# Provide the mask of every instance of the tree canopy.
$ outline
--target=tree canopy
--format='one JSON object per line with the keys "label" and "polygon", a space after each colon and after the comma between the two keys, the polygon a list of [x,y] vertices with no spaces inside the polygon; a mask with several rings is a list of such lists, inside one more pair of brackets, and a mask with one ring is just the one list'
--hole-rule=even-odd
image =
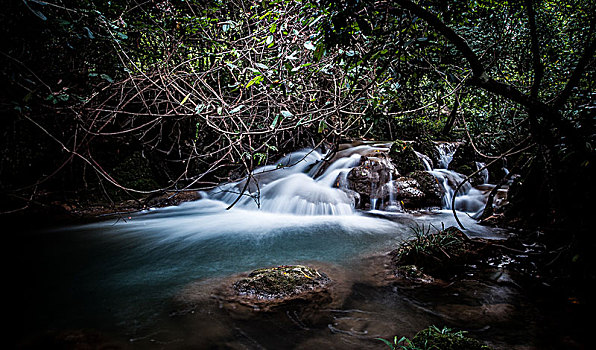
{"label": "tree canopy", "polygon": [[487,162],[506,162],[522,175],[517,212],[530,214],[541,222],[563,221],[585,210],[579,203],[593,198],[593,186],[586,192],[583,186],[594,178],[596,5],[590,0],[542,1],[412,1],[408,0],[290,1],[181,1],[47,1],[25,0],[11,2],[0,16],[7,43],[1,52],[2,68],[3,144],[0,183],[3,192],[22,198],[33,198],[51,189],[76,195],[148,194],[165,190],[201,189],[255,168],[281,153],[305,146],[331,147],[343,139],[375,138],[387,140],[425,138],[468,141]]}

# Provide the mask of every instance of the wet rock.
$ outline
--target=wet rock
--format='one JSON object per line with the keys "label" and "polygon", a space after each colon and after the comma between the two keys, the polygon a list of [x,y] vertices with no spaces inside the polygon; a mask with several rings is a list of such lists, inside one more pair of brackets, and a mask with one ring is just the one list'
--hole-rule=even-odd
{"label": "wet rock", "polygon": [[[448,169],[455,171],[459,173],[467,176],[472,174],[478,169],[477,162],[477,157],[475,151],[472,146],[468,143],[464,143],[458,147],[453,156],[452,160],[449,164]],[[470,179],[470,182],[473,186],[483,184],[484,182],[484,178],[482,174],[478,174]]]}
{"label": "wet rock", "polygon": [[203,197],[199,191],[167,191],[165,192],[156,194],[149,197],[143,202],[146,207],[158,207],[178,205],[184,202],[200,200]]}
{"label": "wet rock", "polygon": [[346,193],[354,208],[360,208],[361,206],[361,197],[359,193],[355,191],[348,189],[349,188],[340,187],[341,190]]}
{"label": "wet rock", "polygon": [[401,177],[395,180],[389,182],[382,187],[378,193],[378,198],[382,198],[386,206],[393,205],[401,205],[407,209],[419,208],[437,206],[441,204],[442,192],[441,187],[437,184],[433,176],[423,171],[420,172],[426,174],[432,178],[432,179],[420,174],[415,174],[415,176],[426,182],[423,186],[417,179],[410,177]]}
{"label": "wet rock", "polygon": [[323,287],[329,283],[330,279],[323,273],[321,273],[314,269],[300,265],[291,265],[270,268],[258,269],[250,273],[248,277],[242,279],[234,283],[233,288],[241,295],[248,295],[266,299],[283,298],[290,297]]}
{"label": "wet rock", "polygon": [[349,172],[347,177],[348,183],[348,189],[358,193],[360,197],[360,208],[364,203],[368,203],[371,198],[379,198],[379,191],[392,177],[397,176],[397,171],[391,162],[384,153],[380,153],[375,157],[362,157],[360,165],[354,168]]}
{"label": "wet rock", "polygon": [[228,302],[235,302],[250,307],[255,311],[270,311],[281,307],[303,305],[316,307],[328,304],[332,301],[330,290],[331,279],[324,273],[309,267],[300,265],[285,265],[276,267],[259,269],[253,271],[246,277],[240,279],[233,283],[231,290],[226,298]]}
{"label": "wet rock", "polygon": [[441,276],[449,271],[466,263],[474,259],[477,255],[470,240],[462,231],[455,227],[450,227],[432,234],[430,232],[431,228],[426,229],[423,227],[417,230],[414,238],[405,242],[397,249],[390,253],[392,263],[396,271],[398,271],[408,265],[414,265],[425,274],[429,274],[433,276]]}
{"label": "wet rock", "polygon": [[407,176],[414,179],[418,182],[420,190],[425,194],[425,206],[441,206],[443,197],[445,193],[444,188],[440,185],[435,177],[431,174],[425,171],[416,171],[409,174]]}
{"label": "wet rock", "polygon": [[396,277],[401,278],[407,281],[418,283],[434,283],[435,279],[431,276],[426,274],[419,269],[416,265],[401,265],[396,268],[395,273]]}
{"label": "wet rock", "polygon": [[425,170],[424,166],[419,158],[411,144],[400,140],[397,140],[392,144],[389,152],[389,156],[391,160],[400,174],[407,174],[414,171],[419,170]]}
{"label": "wet rock", "polygon": [[413,146],[414,149],[427,157],[432,161],[433,168],[439,164],[441,159],[441,155],[437,146],[430,137],[424,136],[420,136],[414,141]]}
{"label": "wet rock", "polygon": [[421,203],[425,196],[424,192],[420,190],[420,185],[416,180],[411,178],[402,177],[392,182],[396,192],[396,198],[402,201],[407,204],[417,205]]}

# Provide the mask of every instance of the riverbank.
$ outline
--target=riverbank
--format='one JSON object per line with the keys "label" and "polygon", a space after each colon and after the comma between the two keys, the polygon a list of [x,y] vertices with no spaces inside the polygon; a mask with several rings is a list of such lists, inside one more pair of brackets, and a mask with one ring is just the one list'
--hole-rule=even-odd
{"label": "riverbank", "polygon": [[66,225],[83,224],[113,218],[125,219],[132,214],[151,208],[158,208],[178,205],[185,202],[197,200],[201,198],[200,192],[194,191],[167,191],[135,199],[116,201],[97,200],[93,201],[79,199],[59,200],[50,195],[40,195],[33,200],[11,196],[4,196],[2,200],[3,209],[0,215],[0,221],[5,225],[16,225],[28,229],[35,229]]}

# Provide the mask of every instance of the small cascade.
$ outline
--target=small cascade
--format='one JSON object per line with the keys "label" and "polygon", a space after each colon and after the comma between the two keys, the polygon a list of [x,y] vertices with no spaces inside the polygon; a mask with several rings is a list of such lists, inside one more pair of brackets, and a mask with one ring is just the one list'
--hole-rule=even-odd
{"label": "small cascade", "polygon": [[437,163],[437,168],[442,169],[447,169],[449,165],[453,158],[455,152],[459,146],[459,142],[437,142],[436,144],[440,157],[438,164]]}
{"label": "small cascade", "polygon": [[432,164],[432,160],[427,156],[417,151],[415,151],[415,153],[422,163],[426,171],[430,171],[433,169]]}
{"label": "small cascade", "polygon": [[[465,180],[466,176],[451,170],[447,169],[452,160],[455,153],[460,144],[457,142],[435,142],[439,156],[436,168],[429,171],[435,178],[444,191],[442,202],[443,209],[452,209],[453,198],[455,197],[455,209],[461,211],[477,213],[483,209],[485,204],[485,193],[475,188],[467,180],[460,188],[456,194],[454,189]],[[488,183],[488,170],[484,169],[481,174],[484,183]],[[485,164],[476,162],[477,169],[482,168]]]}
{"label": "small cascade", "polygon": [[370,201],[370,210],[376,210],[377,206],[377,204],[378,198],[371,198]]}
{"label": "small cascade", "polygon": [[483,210],[486,200],[484,192],[472,187],[469,181],[466,181],[460,188],[456,194],[455,191],[456,187],[465,180],[466,176],[451,170],[443,169],[435,169],[430,172],[437,180],[439,184],[443,187],[445,193],[443,197],[443,209],[452,209],[453,198],[455,195],[455,209],[460,211],[476,213]]}
{"label": "small cascade", "polygon": [[394,205],[395,201],[395,191],[393,181],[393,175],[391,174],[389,174],[389,181],[387,184],[389,195],[388,193],[389,201],[389,205]]}
{"label": "small cascade", "polygon": [[489,173],[488,168],[481,169],[486,166],[486,164],[482,162],[475,162],[477,169],[477,170],[482,169],[479,174],[482,179],[482,184],[487,184],[489,180]]}
{"label": "small cascade", "polygon": [[[311,149],[306,149],[291,153],[277,161],[274,165],[267,165],[254,170],[250,179],[246,178],[240,181],[221,185],[210,192],[206,197],[230,204],[236,202],[235,206],[244,209],[299,215],[354,215],[354,199],[347,194],[348,181],[347,177],[350,170],[361,163],[361,155],[388,150],[384,148],[363,145],[344,150],[331,161],[324,161],[325,155]],[[245,181],[249,181],[248,187]]]}
{"label": "small cascade", "polygon": [[389,176],[389,181],[385,184],[387,192],[388,192],[388,201],[385,206],[384,209],[386,211],[396,212],[400,212],[404,210],[403,209],[401,205],[396,199],[396,193],[397,187],[396,189],[395,184],[392,173]]}

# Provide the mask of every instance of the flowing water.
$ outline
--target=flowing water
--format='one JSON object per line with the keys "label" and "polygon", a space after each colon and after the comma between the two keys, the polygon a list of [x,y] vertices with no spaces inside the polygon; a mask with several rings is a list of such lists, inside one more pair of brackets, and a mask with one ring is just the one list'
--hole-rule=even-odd
{"label": "flowing water", "polygon": [[[20,252],[11,262],[16,266],[11,285],[17,287],[12,298],[17,339],[31,339],[45,330],[93,329],[110,334],[127,346],[139,344],[141,348],[167,340],[170,347],[226,347],[228,336],[243,344],[239,348],[283,348],[285,341],[329,347],[340,336],[347,348],[363,346],[360,340],[374,348],[378,346],[371,336],[387,336],[396,331],[410,333],[440,319],[425,306],[412,306],[407,297],[395,297],[396,290],[386,287],[370,287],[362,276],[374,275],[363,261],[384,254],[412,235],[412,228],[431,225],[436,227],[456,225],[449,209],[451,196],[457,195],[456,208],[472,213],[481,210],[483,194],[470,186],[455,195],[452,189],[462,175],[442,169],[431,170],[447,191],[445,207],[441,210],[412,213],[355,210],[353,200],[345,191],[347,171],[359,164],[361,155],[373,151],[386,151],[387,147],[366,145],[343,150],[329,165],[324,161],[325,155],[313,150],[295,152],[270,165],[256,170],[248,180],[223,185],[203,195],[203,199],[178,206],[150,210],[121,219],[21,234],[11,238],[9,245]],[[313,321],[309,327],[297,317],[284,316],[284,322],[263,315],[258,321],[230,320],[215,307],[206,306],[194,317],[181,325],[172,320],[172,302],[194,283],[212,286],[236,274],[262,267],[305,262],[335,273],[336,278],[351,287],[344,304],[322,313],[322,321]],[[479,225],[466,212],[459,214],[469,236],[498,238],[503,236],[498,231]],[[261,327],[279,327],[277,345],[261,337],[267,332]],[[400,324],[399,318],[410,320],[408,326],[396,329],[387,324]],[[201,303],[209,304],[208,297]],[[226,209],[235,202],[233,209]]]}

